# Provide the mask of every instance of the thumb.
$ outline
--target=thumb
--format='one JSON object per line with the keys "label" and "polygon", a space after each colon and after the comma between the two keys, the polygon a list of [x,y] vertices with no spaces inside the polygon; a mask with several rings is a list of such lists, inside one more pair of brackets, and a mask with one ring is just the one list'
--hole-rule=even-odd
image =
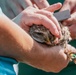
{"label": "thumb", "polygon": [[69,3],[66,1],[63,3],[63,5],[60,11],[63,11],[69,9],[67,10],[71,11]]}
{"label": "thumb", "polygon": [[62,11],[68,9],[69,9],[70,12],[72,12],[72,10],[76,5],[76,0],[64,0],[64,2],[61,10],[59,11]]}
{"label": "thumb", "polygon": [[76,24],[76,11],[75,13],[71,14],[71,18],[68,19],[63,22],[63,25],[69,25]]}
{"label": "thumb", "polygon": [[62,6],[62,4],[61,3],[58,3],[54,4],[46,8],[43,9],[51,12],[53,12],[61,8]]}

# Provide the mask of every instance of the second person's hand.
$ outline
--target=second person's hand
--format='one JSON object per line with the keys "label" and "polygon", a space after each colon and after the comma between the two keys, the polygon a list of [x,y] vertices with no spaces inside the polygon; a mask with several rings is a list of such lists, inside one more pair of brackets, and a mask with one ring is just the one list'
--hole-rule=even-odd
{"label": "second person's hand", "polygon": [[71,14],[71,18],[68,19],[63,22],[64,25],[68,26],[69,30],[70,30],[72,39],[76,39],[76,0],[65,0],[62,7],[61,11],[64,10],[70,9],[69,10]]}

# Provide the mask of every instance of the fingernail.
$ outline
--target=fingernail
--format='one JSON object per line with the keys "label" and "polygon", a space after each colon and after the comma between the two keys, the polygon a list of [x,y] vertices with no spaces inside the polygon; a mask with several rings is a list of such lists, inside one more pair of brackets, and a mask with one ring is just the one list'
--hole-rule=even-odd
{"label": "fingernail", "polygon": [[63,22],[63,25],[67,25],[67,23],[65,22]]}
{"label": "fingernail", "polygon": [[56,39],[54,41],[55,44],[58,44],[59,42],[58,37],[56,37]]}
{"label": "fingernail", "polygon": [[56,30],[55,32],[58,38],[60,36],[59,32]]}
{"label": "fingernail", "polygon": [[61,31],[59,31],[60,35],[60,39],[62,36],[62,35]]}

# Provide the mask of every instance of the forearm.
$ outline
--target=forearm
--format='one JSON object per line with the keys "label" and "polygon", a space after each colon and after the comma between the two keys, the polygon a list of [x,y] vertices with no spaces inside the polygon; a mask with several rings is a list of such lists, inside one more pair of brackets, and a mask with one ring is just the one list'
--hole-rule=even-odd
{"label": "forearm", "polygon": [[33,45],[34,43],[32,38],[25,32],[19,27],[14,23],[6,17],[3,15],[1,16],[0,17],[0,55],[7,56],[15,58],[18,58],[16,59],[20,58],[19,59],[23,57],[25,54],[26,56],[26,52],[30,51],[33,47]]}
{"label": "forearm", "polygon": [[[38,43],[34,42],[32,38],[24,31],[14,23],[6,17],[4,16],[0,16],[0,55],[4,56],[8,56],[16,59],[19,61],[24,62],[28,64],[32,65],[37,68],[42,69],[42,70],[50,72],[50,71],[53,72],[58,72],[66,66],[68,62],[66,54],[64,52],[63,48],[60,46],[50,47],[52,48],[42,45],[40,46]],[[71,49],[70,46],[69,48]]]}

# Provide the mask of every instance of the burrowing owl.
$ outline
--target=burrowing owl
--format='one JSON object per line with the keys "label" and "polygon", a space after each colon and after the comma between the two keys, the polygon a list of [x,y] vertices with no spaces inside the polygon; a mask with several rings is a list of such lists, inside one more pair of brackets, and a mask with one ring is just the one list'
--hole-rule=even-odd
{"label": "burrowing owl", "polygon": [[35,24],[30,27],[30,31],[29,32],[33,39],[37,41],[38,42],[52,46],[59,45],[60,44],[64,44],[68,42],[69,40],[70,42],[70,33],[67,27],[66,27],[62,25],[61,26],[61,22],[60,25],[62,34],[61,38],[58,39],[59,41],[57,44],[55,43],[56,37],[46,28],[42,25],[35,25]]}
{"label": "burrowing owl", "polygon": [[[30,28],[30,29],[29,33],[34,40],[40,43],[45,44],[51,47],[53,46],[60,45],[62,45],[65,49],[67,44],[70,40],[71,39],[70,34],[70,33],[67,27],[62,25],[59,21],[59,23],[61,28],[61,32],[62,34],[61,38],[57,39],[60,41],[57,43],[55,43],[56,37],[46,28],[42,25],[37,25],[33,24]],[[70,58],[72,60],[76,63],[76,54],[71,54],[73,53],[69,52],[67,54]]]}

